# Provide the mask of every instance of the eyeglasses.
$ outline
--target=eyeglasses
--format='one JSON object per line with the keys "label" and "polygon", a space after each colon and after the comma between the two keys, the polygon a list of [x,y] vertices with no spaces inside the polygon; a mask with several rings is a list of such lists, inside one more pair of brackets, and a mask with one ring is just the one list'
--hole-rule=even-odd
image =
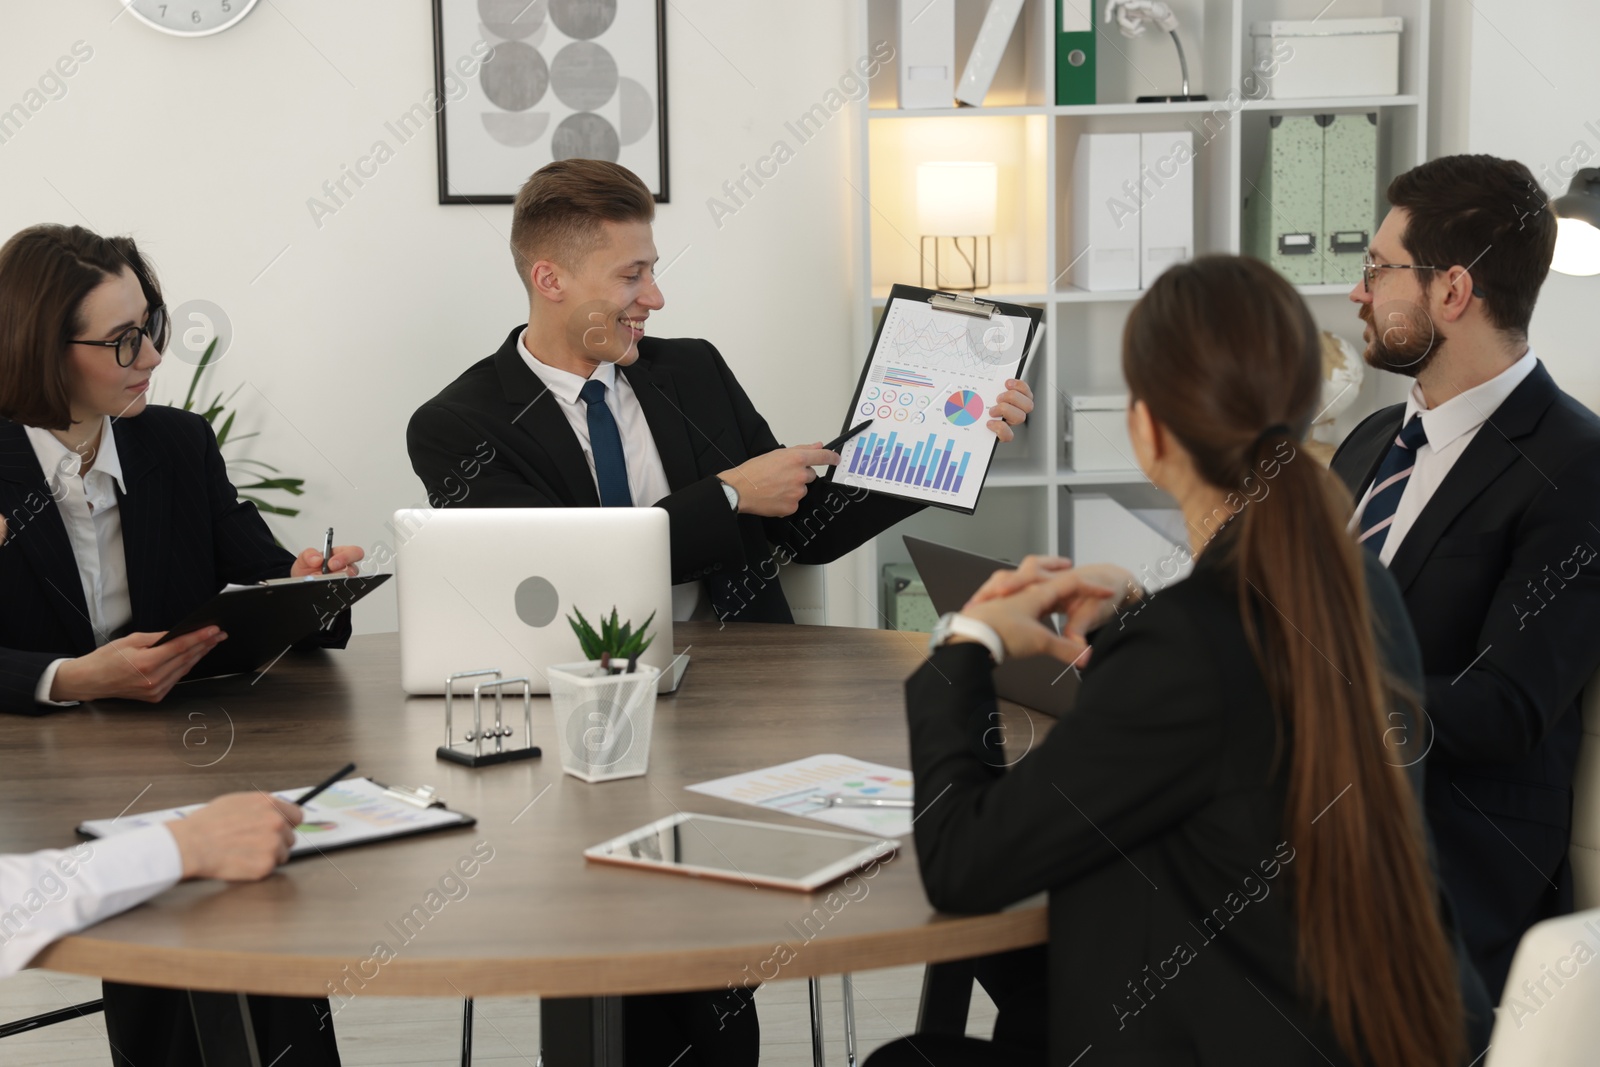
{"label": "eyeglasses", "polygon": [[[1373,261],[1369,253],[1364,258],[1362,268],[1363,291],[1370,294],[1379,270],[1386,269],[1403,269],[1408,270],[1429,271],[1442,269],[1431,265],[1379,263]],[[1481,299],[1486,295],[1483,289],[1475,283],[1472,288],[1473,295]]]}
{"label": "eyeglasses", "polygon": [[167,325],[167,310],[163,304],[150,309],[145,326],[130,326],[114,340],[73,340],[72,343],[115,349],[115,357],[119,367],[130,367],[137,359],[140,351],[142,339],[147,337],[159,349],[165,346]]}

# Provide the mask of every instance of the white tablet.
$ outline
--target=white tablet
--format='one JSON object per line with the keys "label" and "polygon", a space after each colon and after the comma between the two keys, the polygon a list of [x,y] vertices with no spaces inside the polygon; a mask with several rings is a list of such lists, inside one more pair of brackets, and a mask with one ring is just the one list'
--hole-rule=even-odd
{"label": "white tablet", "polygon": [[899,846],[895,840],[841,832],[791,827],[747,820],[680,812],[585,850],[584,855],[591,860],[808,892],[819,888],[857,869],[889,858]]}

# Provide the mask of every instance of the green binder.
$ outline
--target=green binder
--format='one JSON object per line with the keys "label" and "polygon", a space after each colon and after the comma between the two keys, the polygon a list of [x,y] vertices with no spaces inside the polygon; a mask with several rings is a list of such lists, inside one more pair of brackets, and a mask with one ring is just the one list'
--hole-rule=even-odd
{"label": "green binder", "polygon": [[1363,258],[1375,226],[1377,171],[1377,113],[1318,116],[1324,137],[1323,225],[1326,253],[1323,258],[1323,282],[1351,284],[1360,278]]}
{"label": "green binder", "polygon": [[1095,0],[1056,0],[1056,101],[1058,105],[1091,105],[1096,103],[1096,47]]}
{"label": "green binder", "polygon": [[1247,185],[1244,218],[1244,251],[1265,261],[1295,284],[1319,284],[1323,281],[1324,177],[1324,132],[1315,115],[1270,116],[1266,154],[1253,188]]}

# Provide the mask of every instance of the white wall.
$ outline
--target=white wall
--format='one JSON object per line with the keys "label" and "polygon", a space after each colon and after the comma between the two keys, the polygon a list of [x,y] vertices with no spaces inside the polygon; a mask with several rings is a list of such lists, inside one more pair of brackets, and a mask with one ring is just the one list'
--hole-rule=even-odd
{"label": "white wall", "polygon": [[[239,389],[240,429],[261,432],[238,450],[308,479],[300,518],[272,521],[281,539],[297,547],[315,543],[332,523],[341,542],[395,541],[382,526],[392,509],[425,500],[404,453],[404,427],[413,410],[472,362],[492,352],[527,308],[506,248],[511,208],[437,205],[435,132],[411,140],[335,215],[316,225],[305,202],[386,134],[384,123],[407,110],[434,87],[430,0],[265,0],[235,29],[203,40],[174,40],[119,14],[118,0],[0,1],[0,111],[19,101],[75,42],[84,41],[94,55],[0,149],[0,239],[37,221],[80,223],[106,233],[132,233],[157,264],[170,306],[200,297],[223,307],[235,328],[234,344],[214,373],[214,389]],[[835,432],[862,347],[852,337],[849,160],[852,113],[842,112],[735,215],[714,223],[705,201],[785,135],[783,123],[818,102],[857,59],[855,17],[846,0],[806,4],[802,18],[793,8],[744,0],[673,0],[667,20],[671,203],[660,208],[655,230],[668,306],[651,320],[656,334],[712,338],[783,441],[804,443]],[[356,611],[358,631],[394,629],[393,594],[386,589]],[[180,402],[191,367],[170,355],[156,378],[155,398]]]}

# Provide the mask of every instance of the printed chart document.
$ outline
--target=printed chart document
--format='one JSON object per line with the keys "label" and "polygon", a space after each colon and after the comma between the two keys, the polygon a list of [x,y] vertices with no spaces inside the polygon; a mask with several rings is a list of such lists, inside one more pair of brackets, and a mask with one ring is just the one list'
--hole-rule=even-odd
{"label": "printed chart document", "polygon": [[913,814],[909,808],[840,807],[828,805],[814,798],[835,795],[843,797],[910,800],[914,792],[911,772],[835,754],[822,754],[775,766],[688,786],[689,791],[808,818],[884,837],[905,837],[911,833]]}
{"label": "printed chart document", "polygon": [[[455,826],[472,826],[476,820],[471,816],[439,806],[424,807],[395,798],[385,787],[369,778],[351,778],[334,784],[303,807],[306,821],[296,828],[290,856],[297,857]],[[84,822],[77,829],[84,836],[99,838],[184,818],[204,805],[194,805]],[[291,801],[308,791],[311,786],[275,792],[274,796]]]}
{"label": "printed chart document", "polygon": [[845,427],[871,419],[873,424],[840,448],[841,461],[832,474],[833,481],[969,513],[974,510],[999,439],[988,429],[989,413],[1010,378],[1019,378],[1043,316],[1041,310],[896,285],[891,292]]}

